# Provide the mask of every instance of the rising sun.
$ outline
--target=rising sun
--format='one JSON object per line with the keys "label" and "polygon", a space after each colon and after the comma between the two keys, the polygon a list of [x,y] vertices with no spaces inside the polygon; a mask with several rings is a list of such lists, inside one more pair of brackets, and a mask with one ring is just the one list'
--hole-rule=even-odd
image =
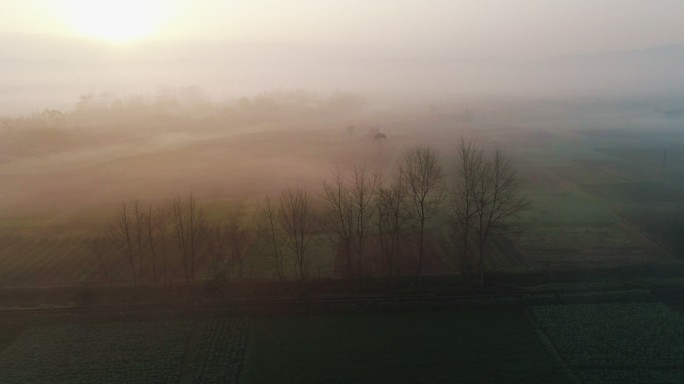
{"label": "rising sun", "polygon": [[71,5],[67,11],[71,26],[78,33],[87,37],[105,40],[113,43],[122,44],[148,37],[152,34],[157,26],[160,10],[155,6],[155,2],[130,0],[116,0],[102,1],[86,0],[84,1],[70,1]]}

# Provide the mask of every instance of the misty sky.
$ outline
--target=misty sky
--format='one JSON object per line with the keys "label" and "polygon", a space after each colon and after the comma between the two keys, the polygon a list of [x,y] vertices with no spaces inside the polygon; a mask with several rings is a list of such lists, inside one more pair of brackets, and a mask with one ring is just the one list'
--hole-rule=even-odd
{"label": "misty sky", "polygon": [[316,92],[346,91],[412,95],[449,93],[499,95],[636,95],[657,94],[678,95],[684,93],[684,79],[681,69],[684,64],[684,0],[671,0],[232,0],[0,0],[0,73],[0,114],[43,109],[45,105],[66,109],[85,92],[111,91],[120,95],[145,93],[160,87],[199,86],[216,98],[233,98],[275,89],[304,89]]}
{"label": "misty sky", "polygon": [[201,40],[241,42],[347,45],[447,49],[454,55],[482,58],[491,57],[521,59],[633,49],[684,42],[684,3],[680,0],[497,0],[346,0],[298,0],[288,1],[266,0],[183,0],[157,1],[123,0],[112,1],[78,0],[3,0],[0,4],[0,34],[4,40],[18,34],[37,34],[51,36],[71,36],[121,45],[130,45],[141,40]]}

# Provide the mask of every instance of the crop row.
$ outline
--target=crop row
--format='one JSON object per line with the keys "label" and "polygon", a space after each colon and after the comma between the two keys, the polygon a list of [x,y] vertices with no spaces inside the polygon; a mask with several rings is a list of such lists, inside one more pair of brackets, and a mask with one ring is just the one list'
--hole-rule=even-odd
{"label": "crop row", "polygon": [[617,382],[624,383],[661,382],[684,382],[684,371],[681,364],[684,359],[684,318],[664,305],[656,303],[646,303],[628,304],[613,303],[607,304],[562,305],[537,307],[533,309],[533,314],[562,357],[584,382],[591,383]]}
{"label": "crop row", "polygon": [[192,329],[192,321],[155,321],[153,322],[127,322],[102,324],[45,326],[31,328],[23,333],[14,343],[0,354],[1,382],[7,384],[20,383],[170,383],[178,381],[182,364],[186,341]]}
{"label": "crop row", "polygon": [[189,358],[189,382],[206,384],[221,383],[237,383],[245,356],[249,321],[246,317],[235,318],[215,319],[200,321],[196,324],[197,330],[197,346]]}
{"label": "crop row", "polygon": [[229,317],[194,321],[188,320],[164,321],[138,321],[81,325],[77,324],[30,327],[9,347],[0,354],[0,384],[22,383],[176,383],[180,382],[205,383],[237,383],[245,356],[249,319],[242,317]]}

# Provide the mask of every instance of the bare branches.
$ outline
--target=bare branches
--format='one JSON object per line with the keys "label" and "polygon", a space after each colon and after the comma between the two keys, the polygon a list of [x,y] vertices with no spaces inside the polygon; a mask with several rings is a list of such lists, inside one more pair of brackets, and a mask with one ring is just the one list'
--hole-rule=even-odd
{"label": "bare branches", "polygon": [[354,182],[351,193],[355,210],[355,219],[356,225],[355,229],[357,244],[358,266],[358,271],[359,277],[363,277],[363,264],[366,241],[368,234],[368,228],[374,212],[370,206],[375,193],[378,179],[378,174],[370,175],[365,167],[354,167],[353,171],[354,175]]}
{"label": "bare branches", "polygon": [[284,281],[285,276],[282,250],[280,249],[279,232],[277,225],[278,220],[278,216],[277,208],[270,196],[266,196],[265,200],[260,209],[261,218],[265,221],[263,232],[267,233],[273,249],[272,258],[274,268],[280,282]]}
{"label": "bare branches", "polygon": [[324,219],[327,229],[335,234],[337,247],[343,251],[347,267],[347,277],[353,276],[352,248],[353,244],[355,219],[354,216],[354,204],[352,192],[346,184],[343,175],[338,166],[334,174],[332,182],[323,181],[323,197],[326,203],[327,211]]}
{"label": "bare branches", "polygon": [[[112,239],[128,260],[134,285],[144,285],[146,254],[149,255],[149,263],[151,263],[153,281],[155,286],[159,285],[157,260],[158,252],[162,252],[165,274],[167,273],[166,262],[166,217],[162,211],[154,211],[151,204],[146,204],[139,200],[134,199],[127,201],[122,201],[115,211],[114,218],[114,224],[112,228]],[[168,276],[165,281],[168,283]]]}
{"label": "bare branches", "polygon": [[232,207],[228,217],[228,222],[225,229],[225,234],[230,246],[231,259],[237,279],[242,279],[244,276],[244,268],[246,252],[251,240],[251,233],[245,226],[245,207],[241,204],[236,206]]}
{"label": "bare branches", "polygon": [[131,206],[134,220],[134,228],[136,251],[139,261],[138,265],[139,269],[139,281],[141,286],[144,285],[143,253],[143,245],[144,227],[143,229],[145,210],[142,203],[139,200],[135,199],[129,202],[129,206]]}
{"label": "bare branches", "polygon": [[112,229],[113,237],[119,248],[128,260],[134,285],[137,286],[138,284],[135,267],[135,255],[133,247],[134,237],[134,224],[131,209],[126,201],[122,201],[120,205],[116,209],[114,215],[114,224]]}
{"label": "bare branches", "polygon": [[112,280],[110,276],[110,266],[108,261],[111,250],[111,241],[112,239],[105,235],[99,235],[90,240],[88,245],[91,251],[97,259],[98,264],[101,271],[107,283],[111,288],[112,285]]}
{"label": "bare branches", "polygon": [[498,151],[488,158],[482,150],[473,148],[472,144],[461,141],[458,151],[459,157],[458,163],[459,167],[458,181],[453,196],[453,205],[462,247],[462,265],[463,273],[467,273],[468,267],[468,256],[471,252],[471,245],[474,241],[477,251],[477,268],[480,282],[483,282],[484,255],[490,234],[494,231],[502,229],[508,220],[527,206],[527,201],[518,194],[519,181],[511,162]]}
{"label": "bare branches", "polygon": [[477,209],[475,199],[477,189],[476,186],[480,184],[481,170],[483,166],[484,159],[482,150],[474,148],[472,143],[461,140],[458,149],[457,172],[457,182],[453,192],[452,201],[452,206],[455,215],[457,230],[457,237],[459,238],[461,247],[461,273],[466,276],[470,271],[471,238],[477,225]]}
{"label": "bare branches", "polygon": [[168,256],[168,238],[169,216],[167,210],[162,207],[157,207],[154,217],[151,217],[151,221],[154,222],[153,226],[156,226],[157,232],[158,246],[161,257],[162,265],[164,273],[164,284],[169,285]]}
{"label": "bare branches", "polygon": [[419,226],[419,245],[417,271],[417,275],[420,276],[422,272],[422,268],[424,252],[424,247],[425,227],[426,221],[433,217],[437,212],[440,200],[440,186],[443,176],[441,167],[439,163],[436,151],[432,147],[426,146],[417,146],[405,153],[400,170],[400,176],[403,184],[407,190],[407,199],[411,206],[414,214]]}
{"label": "bare branches", "polygon": [[278,218],[286,236],[290,248],[295,256],[295,265],[299,273],[301,280],[307,279],[308,253],[308,245],[312,229],[312,213],[311,200],[308,194],[303,190],[299,188],[294,189],[288,188],[286,191],[282,192],[279,199],[278,212]]}
{"label": "bare branches", "polygon": [[157,266],[157,243],[159,240],[159,235],[158,233],[162,224],[155,216],[153,210],[152,205],[148,203],[147,207],[142,209],[142,220],[147,243],[149,250],[150,258],[152,265],[152,271],[153,281],[155,286],[159,286]]}
{"label": "bare branches", "polygon": [[359,277],[363,276],[363,263],[365,256],[365,249],[371,220],[375,212],[372,208],[373,199],[376,192],[378,181],[378,175],[369,173],[363,165],[352,168],[352,177],[348,182],[338,167],[334,173],[332,182],[323,181],[323,197],[326,203],[327,209],[325,221],[329,230],[333,231],[337,240],[337,246],[343,251],[347,265],[347,275],[351,277],[354,271],[352,253],[355,245],[357,260],[356,271]]}
{"label": "bare branches", "polygon": [[199,206],[197,201],[191,193],[187,198],[176,197],[171,201],[169,209],[171,214],[172,228],[175,235],[178,247],[180,251],[186,282],[195,283],[196,261],[196,257],[206,236],[206,221],[204,210]]}
{"label": "bare branches", "polygon": [[226,281],[227,279],[229,270],[226,255],[226,241],[225,228],[220,225],[210,225],[207,229],[207,249],[212,258],[213,278],[216,281]]}
{"label": "bare branches", "polygon": [[380,247],[383,269],[389,269],[389,274],[393,277],[396,273],[401,237],[405,229],[406,223],[405,203],[407,194],[405,188],[401,182],[401,178],[399,178],[396,183],[388,188],[379,188],[376,197],[376,205],[378,213],[377,223],[378,225],[378,238],[380,243]]}

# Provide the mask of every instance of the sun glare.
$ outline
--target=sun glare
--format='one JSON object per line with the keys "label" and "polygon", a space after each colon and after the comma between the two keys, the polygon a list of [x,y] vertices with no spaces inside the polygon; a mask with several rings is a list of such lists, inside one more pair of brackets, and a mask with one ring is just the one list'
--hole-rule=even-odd
{"label": "sun glare", "polygon": [[153,34],[158,22],[159,11],[151,2],[130,0],[87,1],[74,1],[67,11],[72,27],[78,33],[88,37],[106,40],[113,43],[122,44],[135,40],[146,38]]}

